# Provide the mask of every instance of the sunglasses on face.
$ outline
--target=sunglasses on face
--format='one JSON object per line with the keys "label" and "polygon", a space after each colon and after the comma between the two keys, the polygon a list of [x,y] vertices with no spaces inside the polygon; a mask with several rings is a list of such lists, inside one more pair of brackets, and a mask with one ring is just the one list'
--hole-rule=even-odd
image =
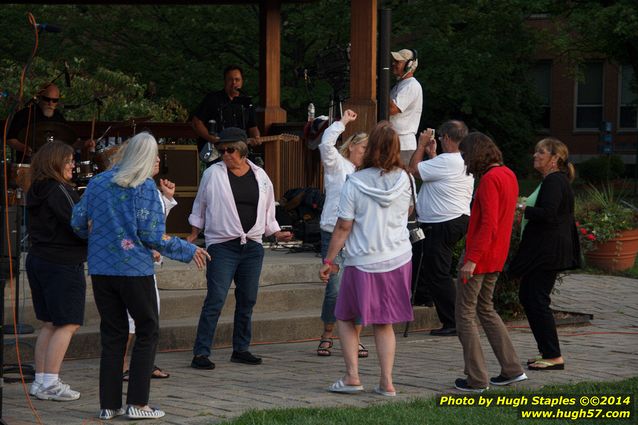
{"label": "sunglasses on face", "polygon": [[59,102],[59,98],[53,98],[46,96],[43,95],[39,97],[41,100],[48,103],[48,102],[57,103]]}
{"label": "sunglasses on face", "polygon": [[217,149],[220,155],[222,155],[227,152],[229,154],[233,154],[236,150],[237,149],[233,147],[229,147],[227,148],[219,148]]}

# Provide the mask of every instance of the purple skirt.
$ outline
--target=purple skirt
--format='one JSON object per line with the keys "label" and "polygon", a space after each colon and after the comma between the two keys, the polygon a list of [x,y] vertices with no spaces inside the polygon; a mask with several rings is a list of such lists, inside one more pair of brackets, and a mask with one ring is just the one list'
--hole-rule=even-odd
{"label": "purple skirt", "polygon": [[342,278],[335,309],[335,315],[338,320],[346,321],[360,319],[362,325],[377,324],[390,324],[411,321],[413,320],[413,311],[410,300],[411,290],[412,261],[398,268],[387,272],[371,273],[362,271],[353,266],[345,267]]}

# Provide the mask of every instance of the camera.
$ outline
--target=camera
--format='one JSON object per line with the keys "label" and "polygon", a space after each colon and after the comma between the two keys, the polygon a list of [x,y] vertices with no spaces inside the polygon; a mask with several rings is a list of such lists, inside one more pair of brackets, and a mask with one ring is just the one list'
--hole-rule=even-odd
{"label": "camera", "polygon": [[423,230],[419,227],[417,227],[412,229],[409,232],[409,238],[411,243],[414,244],[426,238]]}

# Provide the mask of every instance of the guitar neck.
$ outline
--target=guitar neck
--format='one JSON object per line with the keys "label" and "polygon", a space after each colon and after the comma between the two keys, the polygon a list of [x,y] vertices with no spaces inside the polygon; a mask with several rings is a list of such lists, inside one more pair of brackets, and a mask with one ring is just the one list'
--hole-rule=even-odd
{"label": "guitar neck", "polygon": [[[258,139],[260,143],[267,142],[276,141],[281,139],[281,135],[275,135],[271,136],[260,136]],[[253,138],[249,138],[248,141],[249,144],[255,143],[257,139]]]}
{"label": "guitar neck", "polygon": [[[283,133],[283,134],[268,136],[260,136],[258,139],[259,143],[278,141],[286,142],[287,141],[299,141],[299,136],[288,134]],[[248,144],[252,144],[256,142],[256,139],[252,138],[248,138]]]}

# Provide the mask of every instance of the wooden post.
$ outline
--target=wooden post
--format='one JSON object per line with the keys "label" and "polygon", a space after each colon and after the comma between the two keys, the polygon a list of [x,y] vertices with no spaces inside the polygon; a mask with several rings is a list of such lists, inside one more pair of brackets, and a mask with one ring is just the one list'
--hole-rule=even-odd
{"label": "wooden post", "polygon": [[346,131],[345,137],[357,131],[363,131],[370,132],[377,120],[377,98],[376,93],[377,57],[377,0],[351,0],[351,43],[350,98],[345,104],[345,108],[350,108],[358,114],[357,120],[350,124]]}
{"label": "wooden post", "polygon": [[[280,87],[281,23],[281,0],[271,0],[264,2],[260,2],[260,99],[263,106],[257,109],[257,114],[260,126],[264,134],[268,134],[271,124],[286,122],[287,116],[286,111],[280,107],[281,98]],[[265,170],[273,182],[275,194],[275,199],[279,199],[281,195],[281,150],[280,141],[265,144],[264,150],[266,159]]]}

